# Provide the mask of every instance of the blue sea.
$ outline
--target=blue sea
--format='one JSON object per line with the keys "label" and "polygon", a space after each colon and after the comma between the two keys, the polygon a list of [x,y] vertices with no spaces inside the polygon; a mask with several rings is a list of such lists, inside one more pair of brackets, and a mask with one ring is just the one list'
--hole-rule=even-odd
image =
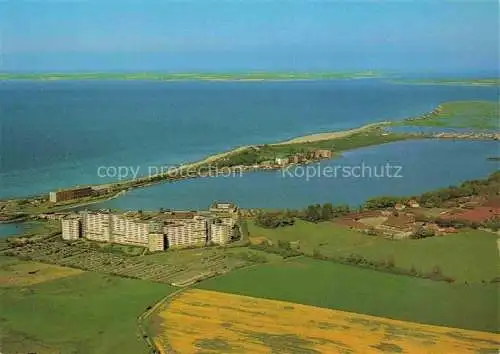
{"label": "blue sea", "polygon": [[213,153],[227,150],[241,145],[271,142],[311,133],[357,127],[370,122],[399,119],[431,110],[442,101],[472,99],[496,100],[498,95],[497,87],[482,87],[392,84],[378,79],[362,80],[303,81],[287,82],[161,82],[121,81],[0,81],[0,125],[2,129],[2,141],[0,173],[0,197],[5,198],[45,193],[56,188],[67,187],[77,184],[103,183],[107,180],[98,176],[97,169],[101,166],[139,166],[144,175],[150,165],[173,164],[200,159]]}
{"label": "blue sea", "polygon": [[[148,174],[148,166],[171,165],[198,160],[208,155],[244,145],[273,142],[307,134],[358,127],[371,122],[400,119],[417,115],[431,110],[444,101],[461,100],[498,100],[498,87],[396,84],[379,79],[277,82],[174,82],[142,81],[0,81],[0,125],[1,129],[0,170],[0,198],[11,198],[46,193],[57,188],[116,181],[116,178],[98,176],[98,167],[126,167],[138,169],[140,175]],[[411,141],[361,149],[346,153],[342,158],[321,164],[356,164],[363,160],[375,165],[390,160],[403,165],[406,174],[402,180],[348,179],[287,180],[278,177],[279,172],[261,172],[230,180],[218,178],[185,181],[137,190],[102,205],[120,208],[142,209],[171,208],[201,208],[215,199],[231,199],[246,207],[300,207],[309,203],[330,201],[357,204],[369,197],[380,194],[412,194],[474,178],[484,177],[498,167],[486,157],[497,155],[497,142],[461,142]]]}

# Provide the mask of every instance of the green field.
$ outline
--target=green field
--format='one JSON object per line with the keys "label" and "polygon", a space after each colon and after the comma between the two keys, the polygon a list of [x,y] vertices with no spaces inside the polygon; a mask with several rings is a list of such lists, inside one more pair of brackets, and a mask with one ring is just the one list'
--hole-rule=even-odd
{"label": "green field", "polygon": [[197,286],[204,289],[270,299],[289,301],[304,304],[397,319],[437,325],[494,332],[498,331],[498,288],[496,284],[478,284],[474,285],[452,284],[390,274],[317,260],[305,257],[278,264],[267,264],[256,267],[238,270],[225,276],[211,279]]}
{"label": "green field", "polygon": [[[138,333],[136,319],[148,307],[176,289],[167,285],[88,272],[77,275],[45,282],[30,286],[14,287],[0,287],[0,347],[3,353],[124,353],[137,354],[150,352]],[[7,264],[6,258],[2,256],[0,266]]]}
{"label": "green field", "polygon": [[493,101],[457,101],[455,102],[447,102],[440,105],[441,109],[439,113],[429,115],[425,118],[421,119],[414,119],[396,123],[398,125],[427,126],[441,127],[460,128],[491,129],[498,129],[499,125],[498,118],[500,114],[500,103]]}
{"label": "green field", "polygon": [[277,243],[278,240],[295,241],[300,240],[300,250],[312,256],[313,250],[319,250],[324,256],[347,256],[351,254],[357,254],[372,260],[386,260],[390,257],[394,259],[396,266],[409,269],[413,266],[417,269],[424,272],[430,272],[436,264],[440,267],[443,274],[455,278],[457,282],[489,282],[498,275],[498,253],[496,243],[497,236],[491,233],[475,230],[469,230],[458,233],[440,237],[433,237],[417,240],[399,240],[395,241],[365,234],[330,222],[314,223],[296,220],[295,226],[267,229],[256,226],[253,222],[248,222],[248,226],[251,237],[263,236]]}

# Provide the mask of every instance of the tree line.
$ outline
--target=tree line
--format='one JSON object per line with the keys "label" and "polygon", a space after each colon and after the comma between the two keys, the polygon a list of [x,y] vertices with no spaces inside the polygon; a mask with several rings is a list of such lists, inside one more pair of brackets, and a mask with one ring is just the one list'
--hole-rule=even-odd
{"label": "tree line", "polygon": [[301,210],[292,210],[290,209],[283,211],[266,212],[262,211],[258,213],[255,219],[255,223],[259,226],[266,228],[274,228],[293,225],[296,218],[311,222],[316,222],[327,221],[348,214],[353,210],[346,204],[334,205],[331,203],[325,203],[324,205],[316,204],[310,205]]}
{"label": "tree line", "polygon": [[448,201],[463,197],[480,196],[485,196],[494,197],[500,195],[500,171],[497,171],[484,180],[472,180],[466,181],[458,186],[452,186],[424,193],[420,196],[408,197],[386,196],[382,196],[368,199],[363,205],[363,209],[374,210],[394,207],[397,203],[406,203],[410,200],[414,200],[424,207],[441,207]]}

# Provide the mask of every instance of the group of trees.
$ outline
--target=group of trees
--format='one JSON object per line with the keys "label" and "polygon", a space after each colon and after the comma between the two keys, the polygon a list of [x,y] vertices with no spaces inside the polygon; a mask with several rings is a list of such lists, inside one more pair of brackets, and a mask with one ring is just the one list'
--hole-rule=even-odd
{"label": "group of trees", "polygon": [[379,196],[381,197],[376,197],[368,199],[364,204],[363,207],[364,209],[373,210],[383,209],[395,207],[394,206],[399,203],[406,202],[406,199],[404,198],[392,196]]}
{"label": "group of trees", "polygon": [[334,218],[348,214],[351,210],[348,205],[334,205],[330,203],[326,203],[322,205],[319,204],[311,205],[302,210],[288,210],[281,212],[262,212],[258,213],[255,219],[255,223],[259,226],[266,228],[275,228],[283,226],[289,226],[294,224],[296,217],[310,222],[317,222],[330,220]]}
{"label": "group of trees", "polygon": [[500,217],[496,217],[488,220],[483,223],[482,226],[486,228],[491,229],[496,232],[496,231],[500,230]]}
{"label": "group of trees", "polygon": [[249,248],[250,248],[270,253],[279,255],[284,258],[294,257],[299,256],[304,254],[298,250],[291,247],[290,242],[282,240],[278,240],[277,245],[271,245],[264,241],[259,244],[255,245],[250,245]]}
{"label": "group of trees", "polygon": [[[400,203],[407,203],[410,199],[414,199],[424,207],[440,207],[447,201],[462,197],[477,195],[481,195],[489,197],[500,195],[500,172],[495,172],[490,177],[485,180],[473,180],[464,182],[459,186],[450,187],[431,192],[427,192],[420,196],[410,198],[406,197],[386,196],[377,197],[367,200],[359,210],[377,210],[391,208]],[[260,212],[256,218],[256,224],[261,227],[270,228],[293,225],[296,217],[311,222],[318,222],[325,221],[348,214],[353,211],[348,205],[334,205],[331,203],[317,204],[310,205],[302,210],[289,210],[278,212]],[[500,218],[495,218],[482,223],[436,218],[433,219],[427,218],[420,220],[417,215],[417,221],[424,221],[433,222],[442,227],[450,227],[459,228],[468,227],[477,228],[482,226],[496,230],[500,229]],[[433,236],[433,232],[427,229],[422,228],[415,234],[414,238],[423,238]]]}
{"label": "group of trees", "polygon": [[414,232],[411,236],[412,239],[420,239],[435,236],[435,231],[431,229],[430,229],[422,226],[418,228],[415,233]]}
{"label": "group of trees", "polygon": [[330,203],[326,203],[322,205],[318,204],[313,205],[309,205],[303,212],[302,219],[313,222],[325,221],[330,220],[336,217],[342,216],[349,213],[351,210],[348,205],[339,205],[335,206]]}
{"label": "group of trees", "polygon": [[[494,217],[485,221],[481,222],[472,221],[463,219],[455,219],[436,217],[426,216],[421,214],[417,214],[415,218],[416,222],[434,223],[440,227],[452,227],[456,229],[467,228],[471,228],[476,229],[482,227],[490,229],[497,232],[500,228],[500,217]],[[427,232],[422,231],[419,236],[414,238],[422,238],[426,237],[433,236]],[[416,234],[419,233],[420,229],[418,229]]]}
{"label": "group of trees", "polygon": [[405,203],[412,198],[425,207],[440,207],[448,201],[463,197],[467,197],[480,195],[492,197],[500,195],[500,172],[495,172],[486,179],[484,180],[474,180],[466,181],[458,186],[452,186],[425,193],[419,196],[412,197],[382,196],[369,199],[364,203],[363,208],[366,209],[382,209],[394,207],[398,203]]}
{"label": "group of trees", "polygon": [[364,268],[368,268],[376,270],[400,275],[404,275],[433,280],[438,281],[445,281],[451,283],[455,281],[455,279],[443,274],[439,265],[435,265],[431,271],[425,272],[418,270],[413,266],[409,269],[400,267],[397,266],[393,255],[389,255],[386,259],[369,259],[357,254],[350,254],[346,256],[326,256],[316,249],[313,252],[313,258],[330,261],[338,263],[356,266]]}
{"label": "group of trees", "polygon": [[295,221],[293,216],[281,213],[261,212],[256,216],[255,221],[256,225],[266,228],[277,228],[277,227],[293,225]]}

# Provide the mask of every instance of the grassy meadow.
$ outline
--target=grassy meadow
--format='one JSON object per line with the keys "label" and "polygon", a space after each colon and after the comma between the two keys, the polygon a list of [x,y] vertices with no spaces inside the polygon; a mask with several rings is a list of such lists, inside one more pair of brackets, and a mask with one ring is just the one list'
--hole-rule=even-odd
{"label": "grassy meadow", "polygon": [[431,115],[426,118],[400,122],[399,124],[417,126],[434,126],[439,127],[462,128],[491,129],[499,129],[498,118],[500,114],[500,106],[498,102],[492,101],[456,101],[454,102],[448,102],[441,104],[441,112]]}
{"label": "grassy meadow", "polygon": [[128,353],[133,354],[148,353],[149,349],[138,334],[136,319],[148,307],[176,289],[168,285],[87,272],[80,272],[76,274],[68,274],[61,271],[61,267],[54,267],[58,273],[49,275],[50,271],[36,263],[17,261],[2,256],[0,266],[4,273],[9,267],[17,270],[17,278],[37,276],[24,271],[39,268],[43,269],[43,282],[20,280],[16,283],[3,281],[5,275],[0,271],[0,345],[4,353],[109,353]]}
{"label": "grassy meadow", "polygon": [[28,286],[56,279],[78,275],[83,273],[82,270],[54,265],[34,262],[26,262],[18,260],[14,258],[6,257],[0,257],[0,287],[23,286]]}
{"label": "grassy meadow", "polygon": [[155,343],[162,353],[174,352],[186,354],[193,353],[305,353],[310,354],[335,353],[405,352],[410,353],[424,352],[443,353],[465,353],[494,352],[500,345],[500,335],[489,333],[418,324],[292,303],[203,290],[187,290],[166,304],[162,305],[155,319],[158,323],[154,337]]}
{"label": "grassy meadow", "polygon": [[207,280],[199,284],[198,288],[261,298],[294,302],[306,305],[310,305],[395,319],[443,326],[493,332],[498,331],[498,284],[453,284],[386,273],[302,257],[280,263],[268,264],[234,271],[224,276]]}
{"label": "grassy meadow", "polygon": [[262,228],[249,221],[248,226],[250,236],[258,239],[262,237],[269,239],[275,243],[279,240],[292,241],[300,240],[300,250],[311,256],[315,249],[327,256],[347,256],[351,254],[357,254],[371,260],[386,260],[393,257],[396,266],[408,269],[412,267],[424,272],[430,272],[436,265],[440,267],[443,274],[455,278],[456,282],[489,282],[498,275],[498,252],[496,244],[497,235],[488,232],[477,230],[467,230],[454,234],[417,240],[399,240],[395,241],[365,234],[331,222],[312,223],[296,219],[295,225],[273,229]]}

